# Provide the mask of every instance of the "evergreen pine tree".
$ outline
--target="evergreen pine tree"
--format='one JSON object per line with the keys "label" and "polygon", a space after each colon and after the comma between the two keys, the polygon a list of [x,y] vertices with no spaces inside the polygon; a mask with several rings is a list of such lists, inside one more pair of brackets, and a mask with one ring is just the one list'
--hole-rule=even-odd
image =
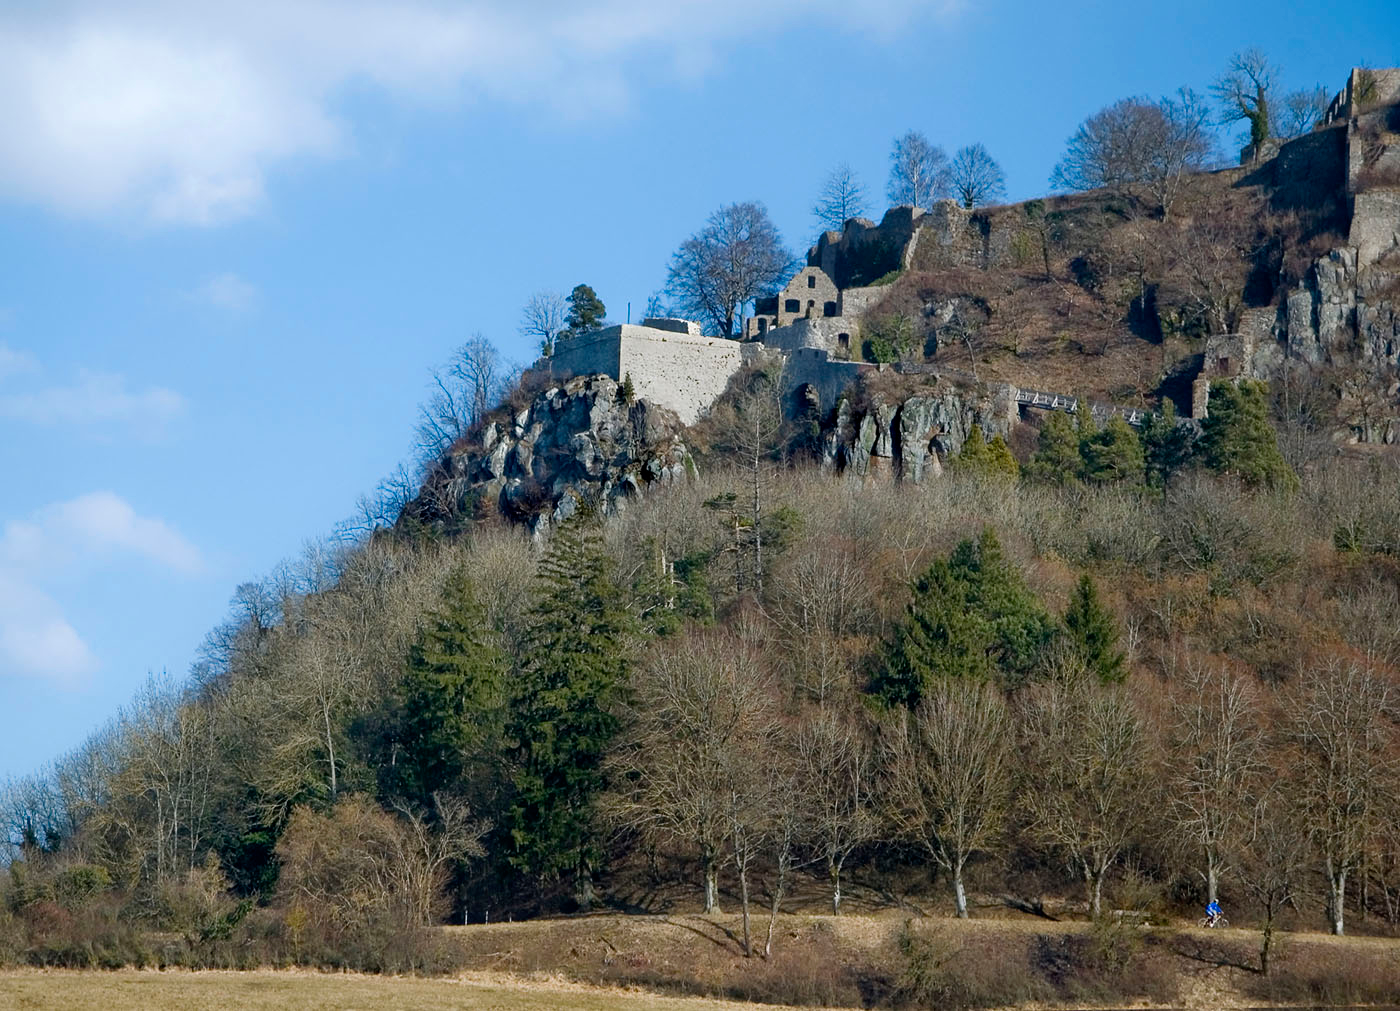
{"label": "evergreen pine tree", "polygon": [[985,530],[977,543],[965,539],[946,560],[937,560],[913,583],[911,599],[869,689],[889,704],[916,705],[935,678],[964,677],[998,680],[1001,684],[1016,684],[1029,675],[1053,633],[1053,624],[1023,582],[1015,566],[1006,559],[992,530]]}
{"label": "evergreen pine tree", "polygon": [[1082,440],[1080,449],[1083,459],[1083,472],[1086,479],[1096,483],[1107,483],[1127,480],[1138,482],[1142,480],[1144,469],[1143,450],[1138,436],[1123,418],[1115,415],[1099,430]]}
{"label": "evergreen pine tree", "polygon": [[1069,484],[1078,478],[1082,463],[1078,436],[1068,415],[1059,411],[1051,411],[1040,428],[1037,449],[1026,468],[1027,476],[1052,484]]}
{"label": "evergreen pine tree", "polygon": [[1003,436],[997,435],[987,444],[988,464],[990,472],[1015,479],[1020,475],[1020,467]]}
{"label": "evergreen pine tree", "polygon": [[952,462],[956,469],[974,473],[987,473],[990,469],[990,456],[983,432],[979,425],[973,423],[959,452]]}
{"label": "evergreen pine tree", "polygon": [[1090,671],[1105,683],[1120,683],[1126,675],[1125,656],[1116,650],[1118,634],[1117,623],[1112,613],[1100,603],[1095,585],[1089,575],[1083,574],[1079,581],[1064,618],[1064,624],[1070,640]]}
{"label": "evergreen pine tree", "polygon": [[617,396],[620,403],[628,406],[632,405],[635,399],[635,387],[631,376],[630,371],[625,373],[623,381],[619,387]]}
{"label": "evergreen pine tree", "polygon": [[465,570],[459,566],[448,576],[440,609],[432,614],[412,647],[402,686],[401,755],[395,763],[398,793],[427,808],[437,791],[461,792],[474,768],[495,759],[500,741],[504,709],[503,686],[504,659],[488,635],[485,619]]}
{"label": "evergreen pine tree", "polygon": [[1195,435],[1193,427],[1178,423],[1174,406],[1170,400],[1164,400],[1162,415],[1148,415],[1141,428],[1139,434],[1143,450],[1145,478],[1150,487],[1164,488],[1175,473],[1186,465],[1192,454]]}
{"label": "evergreen pine tree", "polygon": [[617,709],[627,680],[628,654],[635,629],[594,519],[581,515],[558,528],[542,566],[522,667],[512,691],[509,734],[515,757],[514,796],[509,815],[513,866],[546,878],[572,873],[580,903],[586,906],[592,899],[592,878],[601,850],[594,803],[604,784],[602,759],[618,727]]}
{"label": "evergreen pine tree", "polygon": [[1019,474],[1020,468],[1004,439],[999,435],[988,441],[979,425],[973,424],[958,455],[952,461],[953,468],[966,473],[1003,476],[1015,479]]}
{"label": "evergreen pine tree", "polygon": [[566,299],[569,306],[566,317],[566,334],[574,336],[595,331],[601,328],[606,316],[606,306],[588,284],[578,284]]}
{"label": "evergreen pine tree", "polygon": [[1260,381],[1243,381],[1236,384],[1223,379],[1211,383],[1207,418],[1203,420],[1200,447],[1204,461],[1211,470],[1238,476],[1249,484],[1291,490],[1298,488],[1298,478],[1279,452],[1276,434],[1268,419],[1267,387]]}

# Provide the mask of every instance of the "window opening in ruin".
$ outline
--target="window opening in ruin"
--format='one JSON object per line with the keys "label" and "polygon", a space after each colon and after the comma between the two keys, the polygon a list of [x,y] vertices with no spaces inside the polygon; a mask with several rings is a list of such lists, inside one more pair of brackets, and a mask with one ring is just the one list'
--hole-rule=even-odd
{"label": "window opening in ruin", "polygon": [[814,275],[809,275],[807,278],[807,283],[809,288],[813,288],[816,286],[815,277]]}
{"label": "window opening in ruin", "polygon": [[808,300],[806,310],[806,315],[809,319],[813,314],[815,306],[815,300]]}
{"label": "window opening in ruin", "polygon": [[761,317],[758,321],[758,331],[760,335],[765,334],[768,329],[768,321]]}
{"label": "window opening in ruin", "polygon": [[787,299],[784,304],[784,311],[786,312],[795,314],[801,312],[801,308],[800,301],[796,299]]}
{"label": "window opening in ruin", "polygon": [[1219,371],[1222,373],[1229,373],[1230,361],[1229,357],[1221,357],[1219,360]]}
{"label": "window opening in ruin", "polygon": [[832,301],[828,301],[824,303],[823,314],[827,317],[834,317],[838,315],[838,307],[836,302]]}
{"label": "window opening in ruin", "polygon": [[848,350],[850,345],[850,337],[849,333],[840,333],[838,336],[838,345],[840,348]]}

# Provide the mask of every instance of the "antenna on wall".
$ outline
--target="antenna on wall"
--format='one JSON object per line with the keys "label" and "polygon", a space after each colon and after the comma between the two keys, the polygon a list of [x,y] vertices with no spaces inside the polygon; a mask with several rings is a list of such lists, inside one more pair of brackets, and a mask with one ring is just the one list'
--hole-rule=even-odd
{"label": "antenna on wall", "polygon": [[631,306],[630,300],[627,304],[627,323],[630,324]]}

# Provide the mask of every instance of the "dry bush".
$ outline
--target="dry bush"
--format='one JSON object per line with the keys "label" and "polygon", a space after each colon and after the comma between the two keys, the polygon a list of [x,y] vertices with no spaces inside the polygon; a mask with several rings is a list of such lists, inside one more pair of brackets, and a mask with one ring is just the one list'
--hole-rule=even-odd
{"label": "dry bush", "polygon": [[1391,946],[1360,947],[1298,942],[1285,946],[1268,974],[1248,978],[1243,986],[1246,994],[1263,1001],[1326,1007],[1400,1003],[1400,956]]}

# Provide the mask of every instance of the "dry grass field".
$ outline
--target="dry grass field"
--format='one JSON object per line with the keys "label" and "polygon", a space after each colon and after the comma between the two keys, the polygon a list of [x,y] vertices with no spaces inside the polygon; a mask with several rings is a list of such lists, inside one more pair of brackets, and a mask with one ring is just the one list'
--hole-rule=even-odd
{"label": "dry grass field", "polygon": [[[744,1008],[896,1006],[1063,1008],[1113,1007],[1198,1009],[1351,1005],[1400,1006],[1400,939],[1385,937],[1334,938],[1311,932],[1287,932],[1279,941],[1276,971],[1264,978],[1254,968],[1259,934],[1249,929],[1206,931],[1183,925],[1124,931],[1113,944],[1128,946],[1105,956],[1089,924],[1007,915],[962,922],[932,916],[913,920],[933,960],[952,973],[919,996],[906,992],[907,966],[897,939],[908,921],[902,912],[845,916],[783,915],[778,922],[772,959],[744,958],[738,944],[739,920],[733,915],[626,916],[610,914],[445,929],[460,950],[465,971],[447,978],[391,977],[300,970],[204,971],[123,970],[111,972],[18,970],[0,973],[0,1010],[62,1008],[77,1011],[436,1011],[455,1008],[476,1011],[709,1011]],[[1117,959],[1115,971],[1103,964],[1104,957]]]}
{"label": "dry grass field", "polygon": [[137,970],[111,972],[23,971],[0,973],[0,1010],[61,1009],[68,1011],[449,1011],[727,1011],[754,1006],[725,1001],[667,997],[634,990],[590,986],[558,980],[475,973],[447,979],[391,978],[353,974],[320,974],[302,971],[201,972]]}

